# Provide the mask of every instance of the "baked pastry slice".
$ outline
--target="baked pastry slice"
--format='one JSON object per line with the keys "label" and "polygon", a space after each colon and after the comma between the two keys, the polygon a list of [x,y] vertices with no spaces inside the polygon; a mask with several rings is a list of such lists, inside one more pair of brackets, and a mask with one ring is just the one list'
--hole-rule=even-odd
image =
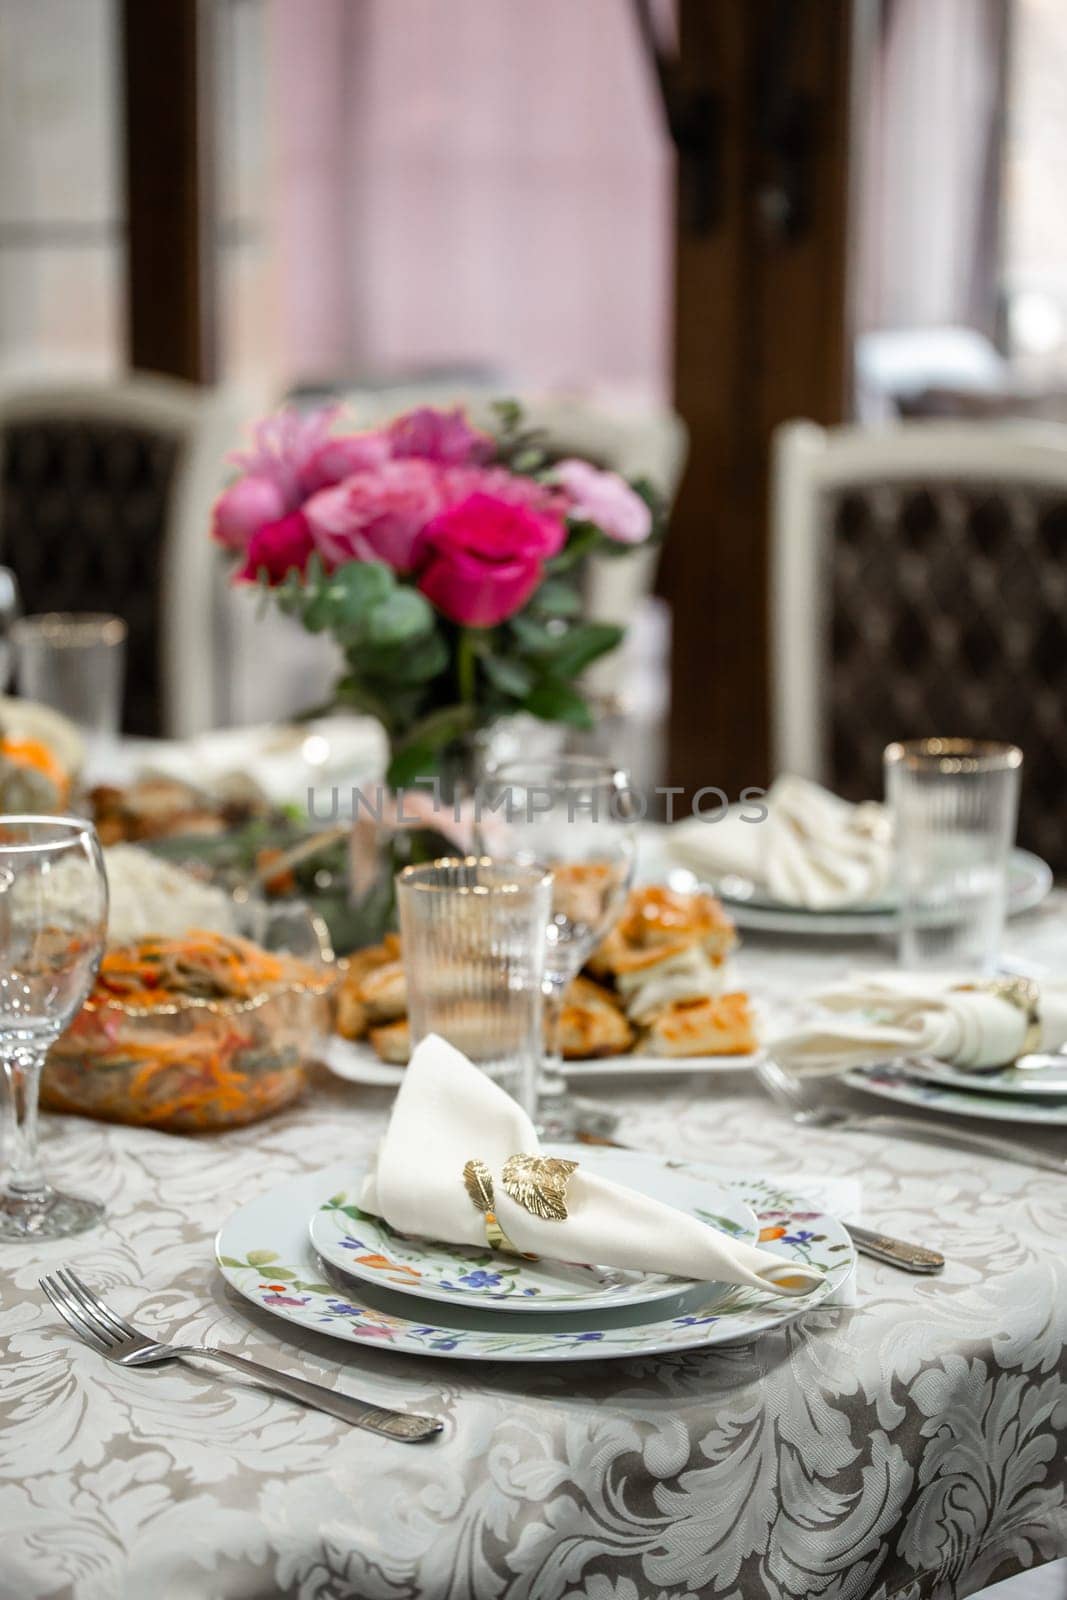
{"label": "baked pastry slice", "polygon": [[699,945],[643,953],[662,957],[654,962],[647,959],[616,974],[616,984],[630,1019],[642,1025],[650,1023],[658,1012],[673,1004],[717,997],[723,988],[723,969],[714,965]]}
{"label": "baked pastry slice", "polygon": [[741,992],[735,992],[714,998],[675,1002],[664,1009],[652,1020],[641,1046],[651,1055],[668,1057],[749,1054],[758,1048],[754,1020],[747,996]]}
{"label": "baked pastry slice", "polygon": [[[337,994],[336,1029],[343,1037],[354,1039],[363,1037],[372,1021],[393,1020],[382,1012],[382,1006],[389,1010],[388,995],[390,986],[395,987],[395,970],[399,965],[400,943],[397,935],[389,934],[382,944],[363,948],[349,957]],[[368,1004],[363,993],[363,985],[370,975],[384,968],[393,969],[393,976],[385,983],[385,998],[379,995],[376,1003]],[[401,1016],[406,1008],[406,1002],[393,1012],[393,1017]]]}
{"label": "baked pastry slice", "polygon": [[574,1060],[609,1056],[623,1053],[630,1048],[634,1037],[634,1030],[612,995],[588,979],[578,977],[572,981],[565,993],[560,1017],[559,1032],[561,1053],[565,1059]]}
{"label": "baked pastry slice", "polygon": [[380,1059],[387,1063],[395,1065],[406,1065],[411,1053],[410,1023],[404,1018],[391,1023],[372,1028],[369,1034],[369,1040]]}

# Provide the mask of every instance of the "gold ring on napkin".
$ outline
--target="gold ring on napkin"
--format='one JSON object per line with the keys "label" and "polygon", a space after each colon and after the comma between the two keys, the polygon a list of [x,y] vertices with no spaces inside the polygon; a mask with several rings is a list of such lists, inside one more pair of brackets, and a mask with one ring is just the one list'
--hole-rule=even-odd
{"label": "gold ring on napkin", "polygon": [[490,1248],[501,1250],[514,1254],[521,1254],[512,1244],[497,1221],[494,1210],[494,1192],[492,1176],[484,1162],[477,1158],[466,1161],[463,1171],[463,1181],[468,1194],[478,1210],[483,1214],[486,1236]]}
{"label": "gold ring on napkin", "polygon": [[957,986],[959,991],[989,993],[1012,1005],[1023,1013],[1027,1021],[1027,1028],[1019,1055],[1027,1055],[1040,1048],[1041,1040],[1040,997],[1039,986],[1033,980],[1020,976],[1007,976],[978,983]]}

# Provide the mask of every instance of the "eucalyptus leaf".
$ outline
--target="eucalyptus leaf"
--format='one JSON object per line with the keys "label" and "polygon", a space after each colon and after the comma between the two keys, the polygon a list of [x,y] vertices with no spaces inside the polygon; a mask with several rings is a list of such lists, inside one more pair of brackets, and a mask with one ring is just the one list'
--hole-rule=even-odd
{"label": "eucalyptus leaf", "polygon": [[429,603],[421,593],[414,589],[397,587],[370,610],[366,619],[366,637],[373,644],[398,644],[415,639],[430,632],[434,624],[434,613]]}
{"label": "eucalyptus leaf", "polygon": [[577,589],[569,582],[557,577],[551,577],[545,581],[535,594],[531,602],[531,609],[547,615],[559,617],[574,617],[580,613],[582,602]]}
{"label": "eucalyptus leaf", "polygon": [[482,658],[482,666],[487,677],[494,686],[506,695],[521,699],[527,695],[533,686],[534,680],[531,671],[522,661],[512,658],[487,655]]}
{"label": "eucalyptus leaf", "polygon": [[533,690],[524,702],[524,709],[542,720],[565,723],[584,729],[593,727],[592,712],[583,696],[569,684],[553,679],[546,679]]}
{"label": "eucalyptus leaf", "polygon": [[577,625],[570,630],[552,655],[552,676],[564,678],[573,678],[578,676],[595,660],[618,646],[624,635],[624,628],[615,624],[592,622]]}

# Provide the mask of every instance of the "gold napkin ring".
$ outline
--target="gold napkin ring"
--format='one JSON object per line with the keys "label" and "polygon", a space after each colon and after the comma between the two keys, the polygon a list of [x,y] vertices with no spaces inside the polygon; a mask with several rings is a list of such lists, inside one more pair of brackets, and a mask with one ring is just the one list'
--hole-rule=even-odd
{"label": "gold napkin ring", "polygon": [[1036,981],[1020,976],[1007,976],[977,983],[957,986],[959,991],[990,993],[1023,1012],[1027,1022],[1027,1028],[1019,1055],[1027,1055],[1039,1049],[1041,1042],[1040,991]]}
{"label": "gold napkin ring", "polygon": [[466,1161],[463,1171],[463,1181],[468,1194],[478,1210],[483,1214],[486,1238],[490,1248],[520,1255],[497,1221],[494,1210],[494,1193],[492,1176],[484,1162],[477,1158]]}
{"label": "gold napkin ring", "polygon": [[[516,1154],[509,1158],[502,1169],[501,1180],[504,1191],[517,1205],[543,1220],[565,1220],[567,1216],[567,1185],[579,1163],[568,1159],[536,1155]],[[493,1177],[486,1164],[478,1158],[470,1158],[463,1167],[463,1180],[468,1196],[484,1218],[487,1241],[491,1248],[521,1254],[507,1237],[496,1218]]]}

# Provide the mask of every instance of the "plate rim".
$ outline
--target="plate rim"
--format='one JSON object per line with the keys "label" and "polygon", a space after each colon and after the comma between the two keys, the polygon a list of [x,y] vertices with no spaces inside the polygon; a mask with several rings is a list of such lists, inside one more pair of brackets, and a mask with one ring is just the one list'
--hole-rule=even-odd
{"label": "plate rim", "polygon": [[[1050,1106],[1040,1100],[1014,1102],[1004,1095],[989,1097],[980,1093],[929,1083],[929,1088],[938,1094],[957,1097],[966,1104],[940,1104],[935,1100],[899,1092],[899,1086],[870,1082],[866,1074],[890,1069],[901,1073],[916,1091],[927,1081],[908,1075],[904,1057],[889,1061],[850,1068],[842,1074],[842,1081],[850,1088],[899,1105],[918,1105],[928,1112],[1047,1128],[1067,1126],[1067,1104]],[[969,1094],[974,1093],[974,1104],[969,1103]]]}
{"label": "plate rim", "polygon": [[[389,1282],[390,1290],[413,1300],[514,1314],[567,1316],[652,1305],[696,1291],[704,1281],[710,1283],[718,1281],[676,1278],[660,1273],[644,1273],[644,1277],[657,1283],[656,1290],[621,1300],[590,1297],[570,1303],[474,1294],[468,1297],[432,1286],[418,1288],[403,1282]],[[654,1152],[591,1147],[584,1147],[583,1159],[592,1164],[601,1163],[607,1167],[628,1164],[635,1157],[654,1162],[661,1170],[671,1168],[671,1158]],[[377,1283],[371,1269],[357,1271],[352,1263],[327,1254],[315,1236],[315,1224],[327,1208],[322,1204],[310,1214],[307,1226],[310,1243],[316,1254],[346,1276],[360,1282]],[[756,1243],[759,1226],[754,1210],[743,1201],[730,1195],[751,1217],[750,1231],[741,1237],[747,1242]],[[727,1185],[720,1180],[708,1178],[718,1197],[714,1204],[721,1205],[723,1196],[731,1193]],[[551,1155],[571,1146],[549,1144],[543,1148]],[[357,1176],[364,1169],[356,1168]]]}
{"label": "plate rim", "polygon": [[1048,1099],[1067,1100],[1067,1054],[1064,1054],[1062,1070],[1064,1077],[1060,1087],[1041,1082],[1043,1074],[1037,1070],[1023,1074],[1018,1084],[1007,1085],[981,1073],[966,1074],[934,1058],[906,1057],[909,1069],[916,1078],[947,1089],[957,1089],[961,1092],[1038,1102]]}

